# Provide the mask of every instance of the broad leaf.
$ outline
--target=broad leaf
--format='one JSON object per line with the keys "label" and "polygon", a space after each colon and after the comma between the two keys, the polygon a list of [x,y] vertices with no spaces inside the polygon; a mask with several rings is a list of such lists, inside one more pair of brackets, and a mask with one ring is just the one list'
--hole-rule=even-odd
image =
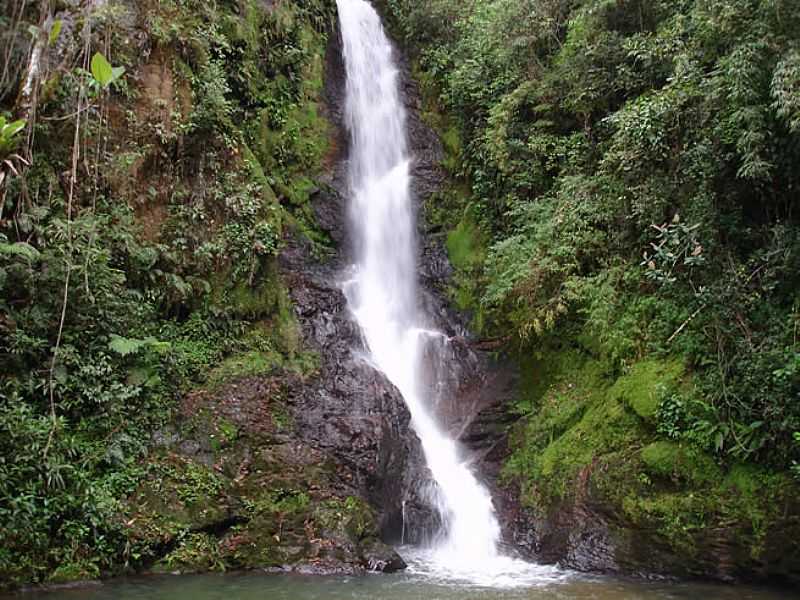
{"label": "broad leaf", "polygon": [[7,124],[4,124],[0,130],[0,136],[5,140],[9,140],[26,126],[26,121],[23,119],[21,119]]}
{"label": "broad leaf", "polygon": [[114,79],[114,71],[111,65],[105,57],[105,56],[98,52],[93,57],[91,63],[91,71],[94,78],[102,87],[107,87]]}

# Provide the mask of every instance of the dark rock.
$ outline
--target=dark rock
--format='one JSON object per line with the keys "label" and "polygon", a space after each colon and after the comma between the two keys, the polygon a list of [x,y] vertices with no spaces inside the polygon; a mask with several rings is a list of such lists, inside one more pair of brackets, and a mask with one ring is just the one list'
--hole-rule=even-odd
{"label": "dark rock", "polygon": [[404,569],[408,566],[396,551],[376,538],[371,538],[361,543],[361,553],[363,565],[367,571],[374,572],[393,573]]}
{"label": "dark rock", "polygon": [[303,563],[284,567],[283,572],[290,572],[302,575],[322,576],[341,575],[363,575],[365,572],[364,568],[359,566],[340,562],[333,559],[329,559],[316,562]]}
{"label": "dark rock", "polygon": [[180,438],[180,436],[173,426],[166,426],[152,434],[151,439],[153,446],[158,447],[168,447],[178,442]]}
{"label": "dark rock", "polygon": [[178,451],[182,454],[189,456],[193,456],[197,455],[200,451],[201,447],[200,443],[195,440],[182,440],[178,446]]}

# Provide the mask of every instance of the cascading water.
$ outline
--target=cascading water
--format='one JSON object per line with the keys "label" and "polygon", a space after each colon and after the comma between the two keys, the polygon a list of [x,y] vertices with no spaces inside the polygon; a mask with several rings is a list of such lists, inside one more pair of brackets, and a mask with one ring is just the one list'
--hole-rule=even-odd
{"label": "cascading water", "polygon": [[426,462],[437,484],[434,501],[444,523],[443,536],[428,557],[445,568],[471,578],[478,573],[506,573],[531,565],[499,556],[500,529],[489,492],[481,485],[460,453],[457,443],[441,430],[431,412],[432,393],[421,379],[422,360],[431,337],[417,303],[415,220],[411,197],[410,159],[407,148],[405,114],[398,87],[398,70],[392,58],[392,47],[384,32],[378,14],[366,0],[337,0],[347,78],[345,115],[351,138],[349,170],[350,210],[355,250],[353,277],[344,286],[351,311],[360,326],[372,361],[401,392],[412,416],[412,426],[421,440]]}

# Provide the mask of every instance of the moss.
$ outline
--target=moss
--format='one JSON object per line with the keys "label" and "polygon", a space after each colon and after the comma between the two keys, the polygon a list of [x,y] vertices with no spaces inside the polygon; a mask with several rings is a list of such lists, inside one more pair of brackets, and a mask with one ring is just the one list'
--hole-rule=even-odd
{"label": "moss", "polygon": [[718,482],[723,474],[712,458],[695,447],[667,441],[658,441],[645,446],[641,451],[641,458],[648,473],[656,477],[680,480],[692,485],[701,486]]}
{"label": "moss", "polygon": [[279,519],[290,515],[307,512],[310,502],[310,498],[307,492],[290,487],[277,486],[271,489],[255,490],[258,494],[255,498],[248,500],[246,506],[248,514],[255,518],[269,513]]}
{"label": "moss", "polygon": [[268,203],[276,206],[278,203],[277,197],[267,177],[261,164],[255,155],[246,143],[242,143],[241,148],[243,157],[246,164],[250,170],[251,175],[254,180],[260,184],[263,193]]}
{"label": "moss", "polygon": [[654,423],[660,399],[658,392],[661,386],[671,387],[677,385],[684,373],[683,365],[678,361],[665,361],[653,359],[640,362],[634,365],[627,374],[618,379],[609,392],[611,397],[623,401],[629,406],[643,419],[649,422]]}
{"label": "moss", "polygon": [[278,297],[278,309],[275,321],[275,332],[280,349],[291,359],[295,358],[301,350],[301,330],[294,313],[292,303],[284,287]]}
{"label": "moss", "polygon": [[549,349],[541,354],[539,358],[528,362],[523,381],[539,380],[518,405],[518,409],[532,414],[512,436],[515,449],[505,468],[505,478],[522,478],[528,504],[533,507],[542,510],[575,492],[574,480],[583,469],[591,468],[596,459],[634,444],[644,434],[638,421],[619,397],[606,393],[605,364],[574,349]]}
{"label": "moss", "polygon": [[418,60],[413,60],[411,67],[414,80],[418,82],[422,103],[421,115],[426,124],[438,133],[443,145],[444,153],[443,165],[451,175],[455,175],[459,170],[463,149],[463,143],[460,131],[456,124],[441,107],[439,99],[442,94],[433,76],[421,68]]}
{"label": "moss", "polygon": [[349,496],[345,498],[333,498],[319,504],[314,510],[314,519],[329,535],[346,537],[354,542],[374,536],[378,534],[376,516],[374,511],[363,499],[353,496]]}
{"label": "moss", "polygon": [[[733,467],[719,486],[719,496],[728,499],[721,512],[730,518],[732,516],[749,524],[753,539],[751,550],[752,557],[758,559],[765,550],[765,543],[770,530],[784,513],[789,514],[792,504],[796,507],[800,493],[800,487],[784,473],[776,473],[754,465],[739,464]],[[800,522],[795,521],[795,531],[800,534]]]}
{"label": "moss", "polygon": [[268,374],[284,364],[284,357],[276,352],[252,351],[241,354],[236,354],[226,359],[208,375],[208,386],[212,389],[232,380],[245,377]]}
{"label": "moss", "polygon": [[736,561],[773,562],[781,559],[768,554],[779,540],[795,538],[800,526],[785,517],[797,512],[797,485],[786,475],[747,465],[734,466],[726,471],[709,454],[691,444],[659,439],[652,426],[654,392],[658,385],[685,386],[682,364],[669,360],[649,360],[633,365],[627,373],[616,378],[606,363],[576,347],[552,342],[535,355],[520,358],[521,390],[515,409],[522,417],[510,435],[511,454],[502,474],[507,482],[516,481],[521,486],[523,502],[541,519],[585,500],[609,515],[609,525],[625,561],[632,556],[640,558],[642,544],[668,548],[675,558],[669,569],[687,574],[700,573],[720,542],[736,549]]}
{"label": "moss", "polygon": [[243,282],[235,286],[227,295],[230,309],[236,316],[252,319],[264,318],[272,314],[278,303],[278,293],[274,281],[265,280],[254,288]]}
{"label": "moss", "polygon": [[[481,291],[480,287],[482,266],[486,255],[486,238],[467,207],[463,212],[462,219],[447,233],[446,246],[450,262],[455,271],[449,293],[451,299],[459,310],[472,313],[472,329],[478,333],[484,332],[485,316],[483,308],[480,303]],[[434,213],[442,212],[446,214],[431,217],[435,220],[440,218],[444,227],[450,227],[447,214],[463,205],[465,199],[458,190],[452,190],[442,196],[444,204],[433,209]],[[429,206],[437,200],[430,199]]]}
{"label": "moss", "polygon": [[454,230],[448,234],[446,246],[451,263],[455,268],[465,270],[482,264],[485,257],[485,241],[481,232],[467,212]]}
{"label": "moss", "polygon": [[79,581],[86,581],[98,578],[100,575],[100,569],[94,563],[83,561],[76,562],[68,562],[57,567],[49,576],[47,580],[50,583],[55,584]]}
{"label": "moss", "polygon": [[174,533],[181,530],[201,527],[224,519],[227,513],[227,486],[225,480],[208,467],[184,457],[173,455],[157,457],[148,465],[149,476],[132,497],[131,507],[142,517],[142,524],[148,520],[165,533]]}
{"label": "moss", "polygon": [[285,432],[291,431],[295,425],[294,419],[291,413],[285,405],[273,405],[271,413],[271,417],[274,424],[278,431]]}
{"label": "moss", "polygon": [[702,494],[688,493],[664,493],[642,498],[629,497],[625,506],[628,513],[638,523],[643,526],[654,524],[657,531],[668,543],[673,550],[684,555],[684,558],[695,556],[699,550],[698,537],[709,525],[713,515],[708,501]]}

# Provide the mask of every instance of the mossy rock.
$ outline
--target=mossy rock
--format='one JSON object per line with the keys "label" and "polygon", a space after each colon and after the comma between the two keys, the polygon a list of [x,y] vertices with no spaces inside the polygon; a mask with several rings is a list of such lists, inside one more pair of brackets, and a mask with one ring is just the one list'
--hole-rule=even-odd
{"label": "mossy rock", "polygon": [[679,480],[697,486],[709,485],[719,481],[722,477],[722,472],[712,458],[697,448],[667,441],[658,441],[645,446],[641,451],[640,455],[647,472],[654,477]]}
{"label": "mossy rock", "polygon": [[460,222],[448,235],[446,244],[450,261],[455,268],[463,270],[477,266],[483,263],[486,251],[486,244],[482,233],[471,217],[470,210],[466,210]]}
{"label": "mossy rock", "polygon": [[149,476],[126,502],[128,519],[131,524],[130,534],[134,538],[155,544],[162,544],[185,532],[202,530],[228,520],[231,514],[230,486],[227,480],[205,465],[187,458],[174,455],[156,457],[148,466]]}
{"label": "mossy rock", "polygon": [[677,386],[684,374],[684,366],[678,361],[665,361],[653,359],[640,362],[634,365],[629,372],[618,379],[609,391],[610,397],[624,401],[640,417],[650,423],[655,423],[660,397],[659,390]]}
{"label": "mossy rock", "polygon": [[277,352],[257,351],[250,351],[229,357],[211,371],[208,377],[208,387],[212,389],[226,383],[240,378],[268,374],[277,368],[283,366],[285,360],[283,356]]}
{"label": "mossy rock", "polygon": [[81,581],[87,581],[96,579],[100,576],[100,572],[96,564],[84,561],[68,562],[59,566],[51,573],[47,579],[48,583],[53,584],[57,584]]}
{"label": "mossy rock", "polygon": [[216,571],[223,571],[227,568],[220,550],[219,541],[210,534],[202,533],[190,533],[181,540],[177,547],[160,560],[150,569],[154,572],[171,572],[178,571],[185,573]]}

